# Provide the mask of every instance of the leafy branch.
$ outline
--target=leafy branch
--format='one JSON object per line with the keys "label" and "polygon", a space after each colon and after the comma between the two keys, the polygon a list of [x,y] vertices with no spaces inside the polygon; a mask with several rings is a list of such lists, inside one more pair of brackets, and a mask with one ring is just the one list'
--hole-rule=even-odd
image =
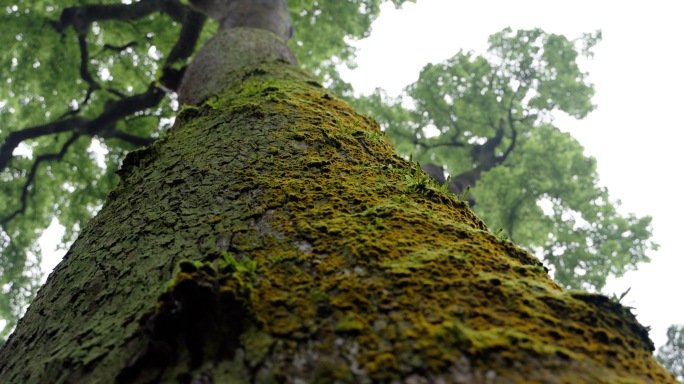
{"label": "leafy branch", "polygon": [[[137,136],[115,129],[117,122],[155,107],[161,102],[165,94],[155,83],[151,83],[145,92],[128,96],[120,92],[108,89],[108,92],[117,96],[119,100],[108,100],[104,109],[97,117],[90,119],[78,116],[80,109],[67,112],[59,120],[11,132],[6,136],[0,147],[0,171],[6,169],[11,163],[14,151],[21,142],[47,136],[71,132],[72,136],[58,153],[37,156],[33,163],[24,183],[20,200],[20,207],[1,219],[0,224],[4,225],[26,210],[27,192],[34,181],[38,167],[43,161],[61,160],[71,144],[80,136],[116,138],[137,146],[143,146],[152,143],[151,138]],[[92,22],[115,19],[124,20],[131,20],[143,17],[155,11],[161,11],[170,15],[174,20],[183,21],[183,26],[177,40],[165,62],[162,78],[167,80],[167,88],[176,88],[180,78],[177,69],[172,69],[175,63],[187,61],[198,42],[201,30],[206,20],[205,16],[190,9],[177,1],[164,2],[144,0],[130,5],[87,5],[68,8],[63,11],[59,21],[52,24],[55,29],[61,33],[70,25],[77,31],[80,55],[79,74],[88,86],[82,105],[89,101],[93,93],[103,88],[89,72],[90,55],[87,48],[86,35]],[[128,42],[122,49],[133,44]]]}
{"label": "leafy branch", "polygon": [[60,160],[64,157],[70,147],[80,136],[77,132],[66,141],[59,152],[52,154],[45,154],[36,157],[28,174],[22,190],[21,196],[20,198],[21,206],[11,213],[0,219],[0,225],[4,226],[17,215],[25,212],[27,204],[27,199],[29,190],[35,178],[39,166],[42,162]]}
{"label": "leafy branch", "polygon": [[187,6],[182,4],[179,0],[168,0],[164,1],[152,0],[143,0],[130,4],[102,4],[86,5],[71,7],[64,9],[58,22],[50,22],[57,31],[62,32],[71,25],[80,34],[85,34],[91,23],[99,21],[114,20],[130,21],[142,18],[156,12],[161,12],[167,14],[176,22],[183,22],[187,10]]}

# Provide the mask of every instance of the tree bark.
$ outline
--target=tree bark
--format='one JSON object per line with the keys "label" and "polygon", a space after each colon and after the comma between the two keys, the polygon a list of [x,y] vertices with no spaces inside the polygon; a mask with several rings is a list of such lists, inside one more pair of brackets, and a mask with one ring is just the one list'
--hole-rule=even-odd
{"label": "tree bark", "polygon": [[[168,135],[146,148],[129,154],[120,172],[121,181],[49,278],[13,334],[0,351],[0,383],[262,383],[285,382],[518,383],[676,383],[653,359],[649,336],[629,310],[603,296],[564,291],[554,284],[537,258],[491,233],[463,202],[443,193],[414,165],[398,157],[377,125],[322,88],[311,76],[279,57],[231,67],[221,78],[222,89],[200,97],[206,102],[184,107]],[[259,30],[245,29],[229,35],[242,38]]]}

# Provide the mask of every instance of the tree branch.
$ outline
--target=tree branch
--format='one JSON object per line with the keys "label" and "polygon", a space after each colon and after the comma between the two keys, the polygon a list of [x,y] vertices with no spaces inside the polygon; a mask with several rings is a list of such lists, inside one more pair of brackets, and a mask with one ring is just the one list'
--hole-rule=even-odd
{"label": "tree branch", "polygon": [[[21,194],[21,207],[0,220],[3,225],[26,210],[28,191],[35,179],[38,167],[44,161],[61,160],[72,143],[82,135],[92,136],[114,137],[138,146],[149,145],[153,140],[149,138],[138,137],[127,133],[111,129],[120,120],[137,112],[149,109],[158,105],[166,94],[152,82],[144,93],[130,96],[126,96],[115,90],[107,90],[121,99],[109,102],[104,111],[92,121],[78,116],[13,132],[8,135],[0,147],[0,171],[6,169],[11,161],[15,149],[23,141],[49,135],[72,131],[73,135],[64,145],[59,153],[38,156],[30,169]],[[77,32],[81,57],[79,75],[88,85],[86,96],[82,103],[86,103],[97,89],[101,89],[100,85],[88,70],[89,58],[86,36],[91,23],[96,21],[111,20],[132,20],[144,17],[156,11],[164,12],[176,21],[184,23],[180,34],[164,65],[164,77],[169,78],[169,74],[175,75],[176,79],[173,89],[177,87],[183,72],[171,68],[175,63],[182,62],[191,56],[195,49],[203,26],[206,21],[206,16],[192,10],[176,0],[142,0],[134,4],[94,5],[67,8],[62,13],[59,22],[54,22],[53,26],[60,32],[72,25]],[[134,42],[121,47],[105,46],[106,49],[122,50],[135,44]],[[74,115],[78,113],[79,109],[67,112],[64,116]]]}
{"label": "tree branch", "polygon": [[13,212],[0,220],[0,225],[4,226],[17,215],[24,213],[26,208],[29,188],[32,185],[36,175],[38,167],[43,161],[61,160],[69,148],[81,135],[78,133],[74,133],[64,144],[58,153],[41,155],[36,158],[28,174],[22,190],[22,193],[20,198],[21,206]]}
{"label": "tree branch", "polygon": [[[517,139],[517,130],[514,124],[514,120],[512,114],[512,109],[509,109],[508,114],[508,123],[511,129],[511,141],[508,147],[502,156],[499,157],[499,164],[501,164],[508,156],[512,152],[516,145]],[[502,124],[504,119],[501,119]]]}
{"label": "tree branch", "polygon": [[181,31],[179,37],[171,51],[164,65],[165,68],[178,61],[187,59],[194,51],[202,29],[206,21],[207,17],[200,13],[188,8],[183,18]]}
{"label": "tree branch", "polygon": [[[508,124],[511,129],[511,142],[508,147],[504,153],[500,158],[499,165],[508,157],[515,147],[517,138],[517,130],[514,123],[516,120],[513,116],[513,103],[521,88],[520,85],[516,90],[509,103],[508,110]],[[501,119],[501,124],[503,124],[503,119]],[[526,116],[523,120],[527,118]]]}
{"label": "tree branch", "polygon": [[171,17],[175,22],[182,22],[186,11],[187,7],[178,0],[143,0],[130,4],[98,4],[70,7],[63,10],[59,22],[53,22],[52,25],[60,33],[71,25],[79,35],[84,34],[92,22],[108,20],[135,20],[149,15],[157,11],[165,13]]}
{"label": "tree branch", "polygon": [[418,139],[417,139],[413,141],[417,145],[421,146],[426,149],[432,149],[440,147],[463,147],[466,145],[462,143],[453,139],[451,141],[432,144],[428,144]]}
{"label": "tree branch", "polygon": [[116,101],[112,101],[105,110],[96,118],[88,122],[86,129],[86,133],[92,137],[102,132],[105,128],[110,126],[129,115],[157,106],[166,94],[161,89],[156,87],[152,82],[145,93],[133,95]]}
{"label": "tree branch", "polygon": [[109,44],[104,43],[103,49],[106,50],[110,50],[114,51],[119,52],[126,50],[127,48],[131,48],[137,46],[138,42],[134,41],[120,46],[116,46]]}
{"label": "tree branch", "polygon": [[[102,132],[107,127],[111,127],[119,120],[129,115],[139,111],[154,107],[163,99],[164,93],[151,83],[147,91],[142,94],[124,97],[111,103],[106,110],[93,120],[78,117],[74,117],[13,132],[8,135],[0,147],[0,171],[4,170],[9,164],[12,158],[12,153],[21,142],[47,135],[66,132],[71,130],[92,136]],[[124,19],[130,19],[143,16],[152,12],[160,7],[166,11],[171,9],[177,13],[182,13],[182,18],[185,22],[178,39],[164,65],[169,70],[174,63],[185,60],[192,54],[197,43],[202,28],[206,20],[205,16],[189,9],[176,1],[159,1],[165,4],[160,6],[157,1],[143,0],[130,6],[133,10],[128,10],[129,5],[92,5],[65,9],[62,16],[62,27],[74,23],[77,16],[89,23],[96,20],[112,19],[124,10],[130,11]],[[84,36],[79,36],[79,45],[81,49],[81,60],[80,75],[89,85],[89,93],[86,97],[85,102],[94,89],[99,89],[99,85],[92,77],[87,69],[88,59],[87,48]],[[132,136],[125,136],[125,140],[135,143],[143,143],[145,139]],[[159,6],[151,11],[147,8],[142,11],[144,7],[149,7],[153,3]],[[119,92],[113,90],[107,90],[119,96],[124,96]],[[79,111],[70,111],[65,116],[75,114]]]}
{"label": "tree branch", "polygon": [[525,192],[520,199],[518,199],[509,212],[507,219],[507,224],[508,228],[507,229],[508,235],[511,241],[514,241],[514,228],[517,221],[517,212],[520,207],[527,197]]}
{"label": "tree branch", "polygon": [[134,95],[112,102],[107,109],[96,118],[92,120],[77,117],[33,127],[10,133],[0,148],[0,170],[4,170],[11,160],[14,149],[23,141],[47,135],[72,131],[82,135],[94,136],[103,132],[120,120],[139,111],[145,110],[157,106],[164,96],[164,92],[151,83],[145,93]]}
{"label": "tree branch", "polygon": [[175,92],[178,88],[184,74],[185,68],[175,69],[174,64],[184,61],[191,56],[194,51],[200,36],[201,31],[206,21],[206,16],[193,10],[188,8],[184,16],[184,20],[180,35],[163,66],[162,75],[158,81],[168,92]]}
{"label": "tree branch", "polygon": [[136,136],[123,132],[116,130],[114,130],[100,136],[104,138],[116,138],[125,141],[138,147],[146,146],[151,144],[156,139],[147,138]]}
{"label": "tree branch", "polygon": [[83,131],[89,122],[86,118],[74,117],[69,119],[54,122],[25,129],[18,131],[12,132],[6,137],[4,142],[0,147],[0,171],[4,170],[8,165],[11,160],[14,149],[23,141],[36,138],[47,135],[61,133],[71,131]]}
{"label": "tree branch", "polygon": [[101,87],[98,82],[94,79],[88,70],[89,57],[85,35],[79,35],[78,39],[81,56],[80,70],[79,71],[81,78],[88,84],[88,88],[84,99],[81,104],[87,103],[91,96],[94,91],[100,89]]}
{"label": "tree branch", "polygon": [[494,137],[488,138],[484,144],[474,144],[471,153],[476,168],[483,170],[488,170],[501,163],[500,157],[496,156],[496,148],[501,142],[503,140],[505,123],[504,118],[499,118],[499,124]]}

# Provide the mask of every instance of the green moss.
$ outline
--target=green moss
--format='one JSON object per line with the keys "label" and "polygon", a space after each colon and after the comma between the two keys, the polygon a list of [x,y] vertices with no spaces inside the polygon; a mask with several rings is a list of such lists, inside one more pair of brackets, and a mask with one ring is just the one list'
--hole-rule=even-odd
{"label": "green moss", "polygon": [[[302,85],[281,79],[253,80],[222,97],[225,111],[247,114],[240,106],[251,105],[253,98],[261,98],[263,120],[257,132],[272,138],[258,149],[275,157],[272,167],[259,166],[238,173],[243,193],[251,193],[250,209],[262,208],[256,220],[247,222],[261,237],[274,239],[249,253],[258,264],[270,266],[259,272],[260,283],[251,295],[253,313],[273,337],[304,337],[322,348],[338,338],[356,340],[357,348],[341,347],[336,351],[345,359],[325,361],[318,372],[332,372],[333,377],[347,377],[346,365],[349,358],[374,379],[389,380],[419,369],[440,372],[466,358],[474,369],[490,369],[504,376],[508,368],[506,361],[526,362],[532,357],[556,375],[562,361],[580,360],[597,370],[605,366],[615,369],[614,378],[629,377],[634,369],[641,372],[657,372],[650,358],[634,361],[634,356],[647,356],[650,346],[629,328],[614,330],[617,321],[640,327],[629,313],[601,313],[588,322],[586,314],[596,310],[554,285],[537,259],[491,233],[458,197],[448,195],[415,165],[397,158],[377,126],[318,89],[302,89]],[[276,360],[301,353],[302,344],[290,344]],[[286,116],[289,122],[285,127],[268,124],[276,116]],[[279,213],[264,217],[269,210]],[[294,239],[307,246],[295,246]]]}
{"label": "green moss", "polygon": [[[96,260],[107,268],[135,264],[135,277],[126,284],[131,302],[97,304],[101,312],[114,311],[153,331],[154,337],[173,344],[171,350],[197,365],[160,372],[159,381],[173,381],[180,369],[198,376],[206,363],[225,377],[245,377],[254,382],[392,381],[418,374],[430,381],[482,381],[485,375],[508,378],[508,382],[571,382],[576,383],[673,382],[651,357],[652,345],[633,315],[616,303],[590,295],[563,291],[551,280],[537,258],[492,234],[460,198],[446,193],[414,164],[397,156],[377,124],[311,83],[311,78],[295,67],[273,62],[240,70],[237,81],[202,106],[182,111],[170,135],[125,161],[121,185],[83,235],[85,239],[74,246],[100,251]],[[123,321],[95,316],[108,329],[121,329]],[[173,283],[159,286],[159,275]],[[128,356],[111,364],[127,365]]]}

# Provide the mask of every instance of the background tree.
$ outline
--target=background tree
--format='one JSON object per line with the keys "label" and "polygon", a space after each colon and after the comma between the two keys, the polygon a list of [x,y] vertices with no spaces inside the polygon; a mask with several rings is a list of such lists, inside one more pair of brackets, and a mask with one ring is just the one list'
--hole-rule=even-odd
{"label": "background tree", "polygon": [[680,382],[684,382],[684,326],[678,325],[673,325],[668,328],[667,335],[668,339],[665,345],[661,346],[657,351],[656,358],[661,364],[671,372],[675,374]]}
{"label": "background tree", "polygon": [[513,31],[509,28],[490,36],[488,53],[482,55],[461,51],[441,64],[429,64],[423,69],[417,82],[407,87],[403,97],[391,99],[380,90],[354,103],[379,120],[401,154],[413,156],[428,172],[439,180],[444,180],[444,170],[450,175],[449,191],[462,194],[470,186],[470,201],[478,214],[491,226],[538,255],[552,269],[555,280],[565,287],[601,290],[609,275],[618,277],[649,260],[646,252],[657,247],[651,240],[651,218],[618,214],[619,201],[610,200],[607,189],[599,185],[595,159],[584,155],[582,144],[553,125],[555,115],[562,112],[580,120],[594,109],[591,99],[595,91],[579,67],[578,58],[592,56],[591,50],[601,39],[601,32],[586,34],[575,40],[537,29]]}
{"label": "background tree", "polygon": [[[40,250],[36,241],[55,217],[66,229],[63,242],[67,247],[100,206],[105,196],[117,183],[116,171],[129,151],[151,143],[170,127],[177,106],[175,95],[165,93],[162,89],[175,90],[185,65],[198,46],[217,30],[217,23],[190,9],[185,1],[174,0],[164,1],[144,0],[132,3],[67,1],[2,2],[0,43],[4,48],[0,54],[0,177],[0,282],[3,293],[0,297],[1,338],[5,337],[35,293],[40,281]],[[352,58],[353,50],[344,40],[368,36],[372,21],[377,17],[381,0],[348,1],[326,0],[290,0],[289,4],[295,32],[290,44],[302,65],[342,92],[350,88],[339,81],[335,66]],[[101,163],[96,155],[98,146],[106,153]],[[397,6],[406,0],[391,0]]]}

